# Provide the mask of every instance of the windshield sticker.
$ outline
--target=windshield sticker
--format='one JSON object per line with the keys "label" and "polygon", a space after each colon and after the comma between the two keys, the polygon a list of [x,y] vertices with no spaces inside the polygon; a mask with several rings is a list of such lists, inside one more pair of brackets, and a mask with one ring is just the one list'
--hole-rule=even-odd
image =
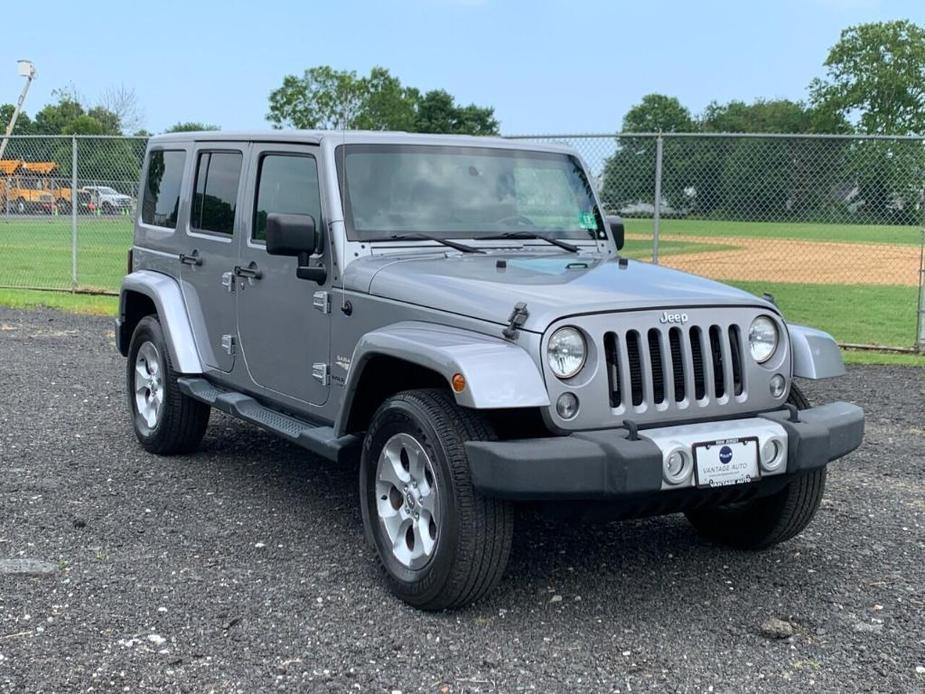
{"label": "windshield sticker", "polygon": [[589,230],[597,230],[597,223],[594,214],[591,212],[582,212],[579,216],[579,224],[582,229]]}

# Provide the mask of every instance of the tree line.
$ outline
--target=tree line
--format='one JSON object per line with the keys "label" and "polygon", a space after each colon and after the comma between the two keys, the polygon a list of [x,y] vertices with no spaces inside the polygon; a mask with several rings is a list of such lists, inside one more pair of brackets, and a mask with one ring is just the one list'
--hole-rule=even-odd
{"label": "tree line", "polygon": [[[835,220],[911,224],[920,222],[922,189],[925,184],[925,148],[921,141],[788,138],[724,138],[668,137],[663,139],[662,202],[669,214],[760,220]],[[861,25],[845,29],[826,57],[823,76],[810,81],[807,100],[761,99],[751,102],[710,103],[697,117],[676,98],[662,94],[648,94],[625,114],[614,154],[603,163],[602,195],[612,209],[645,211],[653,205],[657,145],[654,137],[634,136],[630,133],[717,133],[864,134],[897,135],[925,133],[925,29],[905,20]]]}
{"label": "tree line", "polygon": [[[93,106],[73,88],[52,91],[55,101],[44,106],[32,118],[26,110],[19,114],[11,134],[36,136],[49,135],[103,136],[103,139],[81,139],[78,146],[78,175],[84,183],[94,182],[126,188],[125,192],[131,192],[138,177],[145,144],[144,139],[130,140],[124,136],[149,137],[152,133],[142,128],[143,114],[134,90],[121,85],[105,92]],[[19,139],[14,137],[8,144],[4,158],[31,161],[51,161],[59,165],[54,177],[69,178],[72,173],[72,144],[68,140],[39,138]],[[199,122],[178,122],[166,131],[216,130],[217,126]],[[0,129],[5,129],[13,114],[14,104],[1,104],[0,109]]]}
{"label": "tree line", "polygon": [[281,86],[270,93],[267,120],[276,128],[390,130],[414,132],[484,135],[498,134],[499,124],[491,107],[458,104],[453,96],[443,89],[435,89],[423,93],[417,88],[405,86],[384,67],[373,67],[368,76],[360,76],[354,71],[342,71],[325,65],[308,68],[301,76],[285,75]]}

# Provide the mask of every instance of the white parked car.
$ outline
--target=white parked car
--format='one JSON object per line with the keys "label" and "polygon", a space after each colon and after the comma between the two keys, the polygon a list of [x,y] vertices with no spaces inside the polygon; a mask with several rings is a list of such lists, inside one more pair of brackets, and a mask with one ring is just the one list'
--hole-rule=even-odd
{"label": "white parked car", "polygon": [[104,186],[85,186],[80,190],[91,194],[96,206],[104,214],[113,214],[128,209],[133,209],[135,204],[135,199],[131,196],[120,193],[112,187]]}

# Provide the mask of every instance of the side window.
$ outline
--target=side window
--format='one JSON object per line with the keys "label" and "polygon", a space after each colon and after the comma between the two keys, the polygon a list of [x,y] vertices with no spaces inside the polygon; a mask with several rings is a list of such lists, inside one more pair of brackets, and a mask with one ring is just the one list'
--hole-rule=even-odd
{"label": "side window", "polygon": [[243,156],[240,152],[201,152],[198,158],[190,221],[191,227],[198,230],[229,235],[233,233],[237,195]]}
{"label": "side window", "polygon": [[[185,161],[185,152],[172,150],[157,150],[150,153],[142,200],[142,222],[176,230],[181,186]],[[93,190],[94,195],[98,192]]]}
{"label": "side window", "polygon": [[307,155],[283,154],[266,154],[261,157],[258,174],[258,181],[252,237],[255,241],[264,242],[266,237],[266,225],[267,215],[271,213],[304,214],[313,216],[317,225],[321,223],[321,207],[317,165],[314,157]]}

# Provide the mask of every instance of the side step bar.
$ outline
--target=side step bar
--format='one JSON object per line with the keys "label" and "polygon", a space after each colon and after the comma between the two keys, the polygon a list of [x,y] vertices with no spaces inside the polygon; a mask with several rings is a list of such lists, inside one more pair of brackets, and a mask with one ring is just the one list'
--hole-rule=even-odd
{"label": "side step bar", "polygon": [[359,458],[361,441],[358,437],[351,435],[336,437],[331,426],[317,426],[266,407],[250,396],[237,392],[223,389],[202,378],[183,377],[178,379],[178,386],[184,394],[235,417],[251,423],[280,436],[320,456],[340,463],[353,462]]}

